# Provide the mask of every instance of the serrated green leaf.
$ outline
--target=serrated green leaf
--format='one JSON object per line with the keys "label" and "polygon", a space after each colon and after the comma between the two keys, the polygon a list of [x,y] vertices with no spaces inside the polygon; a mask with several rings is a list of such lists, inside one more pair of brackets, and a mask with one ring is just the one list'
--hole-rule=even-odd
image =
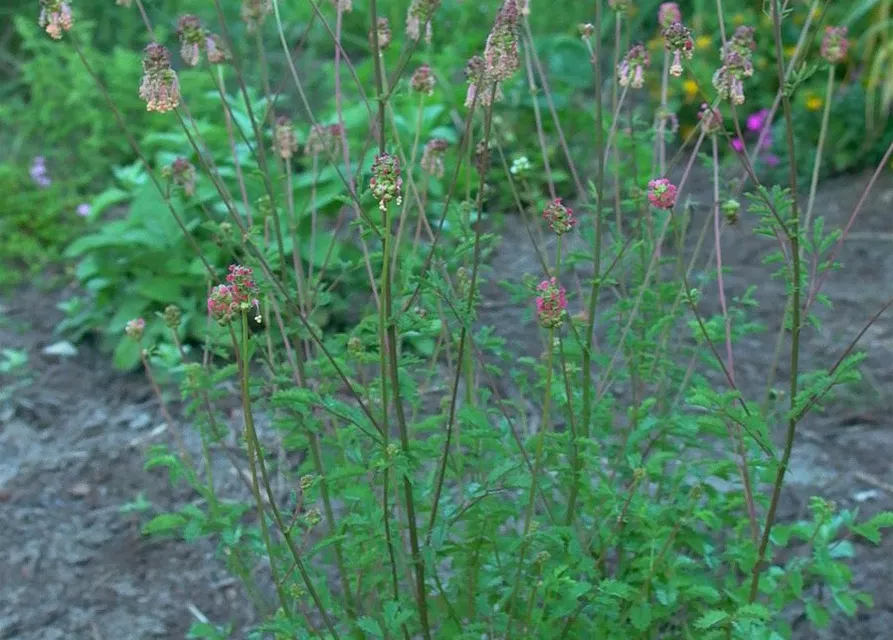
{"label": "serrated green leaf", "polygon": [[384,638],[384,633],[379,623],[375,620],[368,617],[362,617],[357,620],[357,626],[363,631],[371,635],[375,638]]}
{"label": "serrated green leaf", "polygon": [[178,513],[161,514],[155,517],[143,526],[142,531],[143,535],[148,535],[173,532],[183,527],[186,523],[185,517]]}
{"label": "serrated green leaf", "polygon": [[701,630],[705,630],[717,627],[718,626],[729,620],[729,614],[725,611],[713,609],[709,611],[700,617],[694,624],[695,627]]}
{"label": "serrated green leaf", "polygon": [[645,631],[650,627],[652,618],[650,605],[646,602],[639,602],[632,606],[630,610],[630,620],[634,628],[640,631]]}
{"label": "serrated green leaf", "polygon": [[825,607],[813,600],[808,602],[806,605],[806,615],[810,622],[819,629],[824,628],[827,626],[830,620],[830,615]]}

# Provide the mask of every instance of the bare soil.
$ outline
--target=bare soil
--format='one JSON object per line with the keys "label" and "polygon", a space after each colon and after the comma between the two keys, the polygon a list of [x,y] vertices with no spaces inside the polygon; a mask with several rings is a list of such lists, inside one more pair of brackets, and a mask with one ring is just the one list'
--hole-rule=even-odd
{"label": "bare soil", "polygon": [[[141,494],[160,511],[193,499],[183,491],[171,489],[165,473],[143,469],[145,448],[171,436],[156,429],[163,421],[143,375],[121,375],[88,343],[70,357],[43,354],[44,348],[60,339],[52,332],[59,318],[50,295],[27,287],[5,297],[0,322],[0,346],[28,352],[31,381],[0,407],[0,639],[22,640],[183,638],[191,622],[203,615],[220,624],[233,620],[239,628],[251,618],[243,592],[230,580],[211,543],[142,538],[135,516],[120,509]],[[799,432],[781,517],[804,516],[810,495],[823,495],[844,508],[858,508],[865,515],[893,507],[893,432],[891,428],[893,364],[893,316],[884,316],[865,336],[865,381],[804,422]],[[829,366],[870,317],[893,293],[893,223],[893,180],[888,172],[874,188],[840,257],[845,269],[828,280],[825,290],[836,307],[823,313],[823,330],[805,332],[805,367]],[[725,280],[730,296],[741,294],[748,285],[758,283],[759,315],[770,330],[739,345],[735,353],[739,383],[748,390],[760,390],[772,354],[784,300],[783,284],[770,278],[770,269],[761,264],[761,256],[773,248],[771,241],[755,236],[745,215],[739,229],[725,231],[723,258],[733,271]],[[875,608],[860,612],[855,619],[838,618],[824,634],[802,633],[801,638],[887,639],[893,626],[893,589],[889,589],[893,535],[879,547],[858,540],[853,568],[856,587],[874,596]],[[528,325],[526,311],[512,307],[494,287],[481,317],[520,350],[534,355],[541,350],[539,334]],[[829,226],[844,226],[869,176],[839,178],[821,187],[818,202]],[[492,266],[500,278],[511,279],[538,272],[526,234],[519,224],[506,231],[502,248]],[[780,385],[789,373],[783,365],[778,373]],[[0,385],[11,385],[12,378],[4,377]]]}

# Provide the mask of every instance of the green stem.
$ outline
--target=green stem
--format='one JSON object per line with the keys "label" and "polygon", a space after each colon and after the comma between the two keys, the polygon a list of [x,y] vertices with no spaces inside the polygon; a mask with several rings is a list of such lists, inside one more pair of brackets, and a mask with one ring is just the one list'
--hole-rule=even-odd
{"label": "green stem", "polygon": [[[826,139],[829,126],[830,113],[835,81],[835,65],[830,65],[828,71],[825,100],[821,126],[812,175],[808,200],[803,228],[805,233],[808,234],[810,227],[822,160],[824,146]],[[814,247],[814,251],[819,250]]]}
{"label": "green stem", "polygon": [[510,597],[510,611],[514,612],[514,601],[520,588],[520,581],[524,566],[526,553],[529,543],[529,536],[534,513],[534,509],[538,480],[541,470],[545,438],[549,429],[549,425],[551,402],[551,388],[552,384],[554,341],[555,327],[549,327],[548,340],[546,351],[546,369],[545,392],[542,420],[539,430],[534,465],[525,516],[523,531],[523,541],[512,593]]}
{"label": "green stem", "polygon": [[[243,417],[245,421],[252,480],[252,489],[258,510],[262,529],[266,531],[265,509],[258,483],[258,470],[276,526],[285,540],[305,585],[327,628],[336,639],[340,638],[327,612],[306,568],[299,549],[291,536],[288,525],[284,520],[279,510],[266,468],[260,443],[255,428],[250,400],[250,394],[248,364],[248,333],[247,311],[242,311],[241,317],[242,340],[240,354]],[[274,572],[274,580],[280,593],[280,601],[284,596],[284,589],[275,578]],[[271,570],[274,566],[275,558],[268,543],[268,552],[270,556]],[[293,614],[286,607],[285,612],[290,618]],[[231,332],[232,340],[236,341],[235,334]],[[268,539],[269,531],[263,534]]]}
{"label": "green stem", "polygon": [[[409,434],[400,388],[399,373],[399,359],[397,347],[398,338],[393,311],[393,297],[392,284],[389,270],[391,233],[389,217],[386,210],[384,217],[386,223],[382,231],[384,250],[382,273],[382,281],[381,318],[386,321],[387,339],[380,347],[387,346],[389,363],[386,369],[389,373],[393,392],[393,405],[397,419],[403,453],[409,460],[411,456]],[[404,498],[410,538],[410,544],[416,580],[416,597],[422,632],[425,639],[430,640],[431,636],[425,578],[425,565],[420,549],[412,481],[407,473],[403,477]],[[378,37],[378,9],[376,0],[370,0],[370,26],[372,37],[375,79],[378,98],[379,153],[385,152],[385,134],[386,112],[388,97],[385,93],[380,44]],[[387,375],[384,369],[381,376]]]}
{"label": "green stem", "polygon": [[[773,488],[771,501],[758,552],[758,558],[753,568],[748,602],[754,602],[758,594],[760,573],[765,559],[772,528],[774,524],[782,489],[794,442],[799,417],[795,411],[799,387],[799,366],[801,323],[801,287],[800,222],[796,196],[797,182],[797,167],[793,134],[793,118],[789,96],[783,92],[782,101],[787,133],[787,143],[790,162],[789,178],[791,190],[791,218],[788,226],[783,227],[790,241],[792,262],[791,285],[792,338],[790,356],[790,404],[791,410],[788,422],[783,453],[778,468]],[[774,24],[778,79],[783,86],[784,81],[784,56],[782,47],[781,20],[779,2],[775,0],[772,5],[772,15]]]}
{"label": "green stem", "polygon": [[[603,2],[597,0],[595,4],[595,33],[599,35],[596,40],[594,67],[594,76],[596,111],[596,142],[597,166],[595,217],[595,230],[593,238],[593,277],[590,291],[586,322],[586,334],[583,341],[581,384],[583,388],[582,409],[582,418],[580,422],[580,436],[588,439],[592,414],[592,395],[591,366],[595,319],[601,283],[602,235],[602,210],[605,172],[604,167],[604,107],[602,103],[602,75],[601,71],[602,49],[601,35]],[[578,467],[574,469],[574,479],[569,500],[568,513],[574,514],[582,471],[580,465],[582,461],[578,459]]]}
{"label": "green stem", "polygon": [[[234,344],[240,354],[239,360],[240,368],[241,396],[243,415],[245,419],[246,431],[245,436],[251,480],[251,491],[256,503],[262,536],[268,555],[272,579],[284,613],[290,620],[293,614],[285,588],[278,576],[276,556],[266,518],[266,512],[260,490],[258,477],[257,460],[259,453],[258,442],[255,434],[250,403],[250,392],[248,366],[249,358],[248,350],[249,334],[246,311],[241,313],[241,344]],[[231,332],[233,341],[237,342],[235,334]]]}

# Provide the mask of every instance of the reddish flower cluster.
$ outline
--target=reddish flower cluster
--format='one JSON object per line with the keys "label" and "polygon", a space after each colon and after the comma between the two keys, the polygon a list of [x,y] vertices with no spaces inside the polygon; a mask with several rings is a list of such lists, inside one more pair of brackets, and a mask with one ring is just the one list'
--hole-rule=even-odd
{"label": "reddish flower cluster", "polygon": [[556,278],[552,278],[541,282],[536,289],[540,294],[536,299],[536,307],[538,319],[541,325],[546,328],[557,328],[561,326],[567,314],[566,290],[558,284]]}
{"label": "reddish flower cluster", "polygon": [[387,206],[393,200],[398,207],[402,202],[402,180],[399,159],[394,155],[387,153],[381,153],[376,156],[372,168],[372,177],[370,181],[370,187],[374,196],[379,203],[379,207],[382,212],[387,211]]}
{"label": "reddish flower cluster", "polygon": [[196,180],[196,171],[193,165],[185,158],[178,157],[167,167],[163,168],[162,175],[166,178],[172,180],[174,184],[181,187],[186,195],[190,196],[194,195]]}
{"label": "reddish flower cluster", "polygon": [[412,0],[407,14],[406,29],[407,36],[413,40],[419,41],[421,33],[421,27],[425,25],[425,36],[426,42],[430,43],[433,35],[432,24],[432,19],[435,12],[440,4],[440,0]]}
{"label": "reddish flower cluster", "polygon": [[[392,38],[392,33],[388,19],[384,17],[379,17],[377,21],[377,26],[376,30],[377,32],[378,46],[380,51],[386,50],[390,45]],[[370,43],[373,43],[372,34],[370,30]]]}
{"label": "reddish flower cluster", "polygon": [[722,131],[723,127],[723,119],[719,110],[711,107],[705,103],[702,103],[698,116],[703,130],[706,135],[713,135]]}
{"label": "reddish flower cluster", "polygon": [[420,94],[428,96],[433,95],[435,84],[435,78],[429,65],[423,64],[415,70],[411,77],[410,84],[413,91]]}
{"label": "reddish flower cluster", "polygon": [[665,27],[662,34],[665,42],[665,46],[668,51],[672,52],[673,58],[669,71],[671,75],[679,76],[683,73],[682,58],[691,59],[693,54],[694,44],[691,34],[691,30],[685,27],[681,22],[677,21]]}
{"label": "reddish flower cluster", "polygon": [[676,205],[677,191],[677,187],[665,178],[651,180],[648,184],[648,191],[647,196],[649,201],[655,208],[667,210],[671,209]]}
{"label": "reddish flower cluster", "polygon": [[680,23],[682,20],[681,12],[679,6],[676,2],[665,2],[660,5],[658,13],[658,21],[661,28],[666,28],[675,23]]}
{"label": "reddish flower cluster", "polygon": [[484,87],[486,63],[483,57],[476,55],[468,60],[465,69],[465,73],[468,84],[465,103],[466,108],[471,108],[476,102],[481,106],[485,107],[490,106],[493,101],[498,101],[502,99],[502,90],[499,84],[495,84],[495,92],[492,87],[483,91],[478,96],[478,89]]}
{"label": "reddish flower cluster", "polygon": [[608,0],[609,7],[614,11],[618,13],[626,13],[629,8],[629,0]]}
{"label": "reddish flower cluster", "polygon": [[846,57],[849,45],[847,37],[848,29],[846,26],[838,27],[827,26],[825,31],[820,50],[821,56],[827,61],[832,64],[836,64],[842,61]]}
{"label": "reddish flower cluster", "polygon": [[246,24],[249,32],[254,32],[263,23],[265,19],[272,11],[272,4],[271,0],[243,0],[243,4],[241,10],[241,18]]}
{"label": "reddish flower cluster", "polygon": [[339,124],[327,125],[316,125],[312,126],[309,132],[305,146],[305,152],[309,155],[319,155],[325,153],[330,153],[334,154],[338,150],[341,139],[342,132],[342,128]]}
{"label": "reddish flower cluster", "polygon": [[259,301],[256,296],[257,286],[253,279],[253,272],[251,268],[239,265],[231,265],[226,280],[228,284],[220,284],[213,289],[208,299],[207,304],[208,311],[220,325],[225,325],[231,322],[235,316],[252,308],[256,309],[255,321],[260,322]]}
{"label": "reddish flower cluster", "polygon": [[557,234],[562,235],[572,230],[576,224],[576,220],[571,209],[563,204],[561,198],[557,198],[545,206],[543,213],[543,217],[547,222],[551,230]]}
{"label": "reddish flower cluster", "polygon": [[127,322],[125,326],[125,334],[131,339],[136,342],[140,342],[142,339],[145,327],[145,320],[142,318],[136,318]]}
{"label": "reddish flower cluster", "polygon": [[744,103],[743,79],[753,75],[752,53],[756,46],[753,27],[741,26],[736,31],[732,38],[723,46],[722,52],[723,64],[715,73],[713,77],[713,84],[722,99],[728,99],[734,104],[739,105]]}
{"label": "reddish flower cluster", "polygon": [[180,17],[177,26],[177,34],[180,45],[180,56],[188,66],[195,66],[200,62],[203,51],[209,62],[215,64],[223,62],[227,59],[227,54],[218,36],[212,34],[203,27],[199,18],[194,15],[188,14]]}
{"label": "reddish flower cluster", "polygon": [[644,73],[650,63],[650,56],[644,45],[640,44],[633,45],[622,60],[618,63],[617,72],[619,85],[623,87],[631,87],[635,89],[644,87]]}
{"label": "reddish flower cluster", "polygon": [[73,17],[69,3],[64,0],[40,0],[41,10],[39,18],[39,26],[45,29],[46,33],[53,39],[58,40],[62,37],[63,31],[69,31],[73,25]]}
{"label": "reddish flower cluster", "polygon": [[516,0],[505,0],[496,17],[494,25],[488,36],[484,52],[485,68],[485,76],[489,82],[502,82],[509,78],[517,71],[520,66],[518,35],[520,20],[520,11]]}
{"label": "reddish flower cluster", "polygon": [[282,160],[289,160],[297,152],[298,144],[296,135],[290,119],[284,116],[280,116],[276,122],[273,139],[275,152]]}
{"label": "reddish flower cluster", "polygon": [[144,73],[138,94],[147,104],[147,111],[153,111],[161,113],[171,111],[179,105],[180,95],[178,79],[176,74],[171,67],[170,54],[163,45],[153,42],[144,49],[143,67]]}
{"label": "reddish flower cluster", "polygon": [[423,171],[429,175],[441,178],[445,171],[443,159],[444,154],[449,145],[448,141],[442,138],[434,138],[427,143],[424,148],[420,164]]}

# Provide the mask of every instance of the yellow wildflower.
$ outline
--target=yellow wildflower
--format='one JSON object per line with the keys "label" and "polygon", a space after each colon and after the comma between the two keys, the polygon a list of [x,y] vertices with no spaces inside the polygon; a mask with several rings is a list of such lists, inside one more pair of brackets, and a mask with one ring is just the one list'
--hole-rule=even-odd
{"label": "yellow wildflower", "polygon": [[712,42],[712,37],[707,35],[702,35],[697,37],[696,42],[696,47],[699,49],[705,49],[711,46]]}
{"label": "yellow wildflower", "polygon": [[740,26],[744,24],[745,22],[745,17],[744,15],[740,13],[736,13],[733,17],[733,22],[736,26]]}
{"label": "yellow wildflower", "polygon": [[810,95],[806,101],[806,106],[807,110],[815,112],[819,110],[823,107],[824,103],[823,99],[821,97],[814,95]]}
{"label": "yellow wildflower", "polygon": [[792,58],[794,55],[796,51],[796,46],[794,45],[789,45],[784,48],[784,53],[787,58]]}
{"label": "yellow wildflower", "polygon": [[683,84],[683,89],[686,97],[686,101],[689,102],[693,101],[697,97],[699,92],[697,83],[691,79],[686,79]]}

